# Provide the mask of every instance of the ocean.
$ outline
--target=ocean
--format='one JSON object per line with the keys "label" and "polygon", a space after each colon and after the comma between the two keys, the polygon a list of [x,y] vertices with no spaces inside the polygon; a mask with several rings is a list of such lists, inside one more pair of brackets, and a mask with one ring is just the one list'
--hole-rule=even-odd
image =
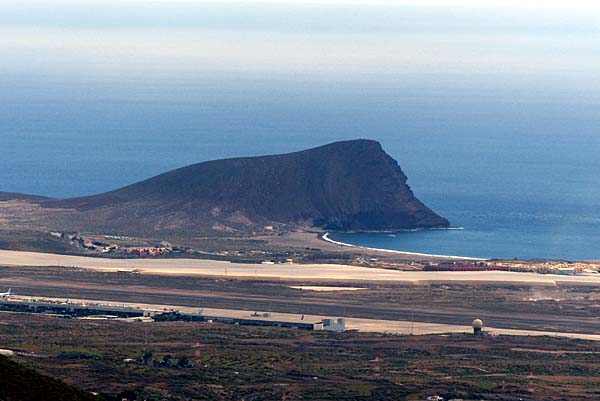
{"label": "ocean", "polygon": [[127,21],[114,22],[106,12],[93,28],[76,26],[94,13],[77,14],[54,21],[23,21],[0,27],[0,150],[0,191],[20,192],[61,198],[85,195],[111,190],[180,166],[218,158],[290,152],[345,139],[366,138],[378,140],[409,177],[408,183],[420,200],[461,229],[391,233],[336,233],[332,239],[359,245],[417,252],[478,257],[585,259],[600,259],[600,95],[598,25],[587,16],[527,18],[521,14],[481,18],[481,12],[454,15],[460,23],[433,24],[432,18],[442,21],[443,11],[403,8],[371,10],[367,26],[347,8],[348,18],[331,22],[315,9],[289,10],[272,5],[269,13],[254,12],[253,19],[230,18],[232,10],[211,9],[220,19],[206,17],[201,28],[189,17],[183,27],[155,26],[149,13],[141,26],[128,26]]}

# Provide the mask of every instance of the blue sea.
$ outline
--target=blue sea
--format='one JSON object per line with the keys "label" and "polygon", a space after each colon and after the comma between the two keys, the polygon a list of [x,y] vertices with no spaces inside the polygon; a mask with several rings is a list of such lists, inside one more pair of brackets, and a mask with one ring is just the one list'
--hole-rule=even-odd
{"label": "blue sea", "polygon": [[243,5],[178,5],[192,9],[173,10],[163,19],[168,2],[158,2],[131,21],[125,20],[116,2],[112,10],[92,1],[83,10],[69,1],[60,6],[71,13],[54,13],[42,8],[22,13],[17,1],[0,13],[0,190],[69,198],[106,191],[188,164],[219,158],[290,152],[344,139],[365,138],[377,139],[402,168],[418,198],[461,230],[437,230],[389,234],[359,233],[332,235],[335,240],[371,247],[417,252],[480,257],[586,259],[600,259],[600,78],[599,25],[593,16],[559,12],[542,16],[507,10],[496,14],[481,10],[375,6],[361,19],[365,6],[336,6],[335,13],[323,14],[317,6],[266,5],[250,10]]}

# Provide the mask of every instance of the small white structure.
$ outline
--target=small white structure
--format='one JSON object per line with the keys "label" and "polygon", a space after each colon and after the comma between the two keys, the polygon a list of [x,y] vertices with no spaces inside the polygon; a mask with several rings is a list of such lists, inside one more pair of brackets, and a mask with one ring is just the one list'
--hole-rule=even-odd
{"label": "small white structure", "polygon": [[558,268],[555,272],[556,274],[563,275],[576,275],[577,273],[576,269],[573,267],[564,267],[562,268]]}
{"label": "small white structure", "polygon": [[478,336],[483,334],[483,330],[484,324],[482,320],[480,319],[475,319],[472,324],[473,330],[473,334]]}
{"label": "small white structure", "polygon": [[14,351],[5,349],[0,349],[0,354],[1,356],[10,357],[14,356]]}
{"label": "small white structure", "polygon": [[345,318],[338,318],[336,319],[323,319],[321,322],[314,324],[314,330],[322,330],[329,331],[342,332],[346,330],[345,322]]}

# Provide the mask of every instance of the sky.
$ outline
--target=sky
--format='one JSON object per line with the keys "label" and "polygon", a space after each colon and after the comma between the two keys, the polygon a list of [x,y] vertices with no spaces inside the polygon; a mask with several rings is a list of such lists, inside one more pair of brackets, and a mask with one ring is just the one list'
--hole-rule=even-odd
{"label": "sky", "polygon": [[565,80],[586,79],[589,85],[597,85],[597,71],[600,64],[600,6],[593,1],[472,1],[464,0],[430,1],[298,0],[228,1],[158,0],[89,1],[9,0],[0,3],[0,73],[6,77],[36,77],[94,81],[103,79],[172,76],[205,78],[209,74],[270,74],[318,79],[358,82],[405,79],[407,75],[431,75],[443,80],[467,79],[489,81],[488,76],[510,77],[515,80],[552,81],[563,75]]}

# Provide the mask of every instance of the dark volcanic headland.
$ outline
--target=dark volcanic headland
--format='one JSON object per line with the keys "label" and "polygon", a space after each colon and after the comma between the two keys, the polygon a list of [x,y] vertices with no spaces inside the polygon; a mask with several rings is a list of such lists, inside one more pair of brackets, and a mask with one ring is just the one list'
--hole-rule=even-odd
{"label": "dark volcanic headland", "polygon": [[12,193],[0,192],[0,202],[5,201],[15,200],[36,201],[48,200],[49,198],[41,196],[31,195],[22,194],[16,193]]}
{"label": "dark volcanic headland", "polygon": [[18,197],[39,205],[37,213],[47,229],[99,231],[114,233],[141,233],[162,232],[198,234],[221,233],[234,234],[274,227],[310,227],[331,230],[386,230],[447,227],[449,222],[432,211],[416,198],[406,183],[407,179],[395,160],[386,154],[378,142],[370,140],[350,140],[289,154],[216,160],[187,166],[114,191],[92,196],[62,200]]}

